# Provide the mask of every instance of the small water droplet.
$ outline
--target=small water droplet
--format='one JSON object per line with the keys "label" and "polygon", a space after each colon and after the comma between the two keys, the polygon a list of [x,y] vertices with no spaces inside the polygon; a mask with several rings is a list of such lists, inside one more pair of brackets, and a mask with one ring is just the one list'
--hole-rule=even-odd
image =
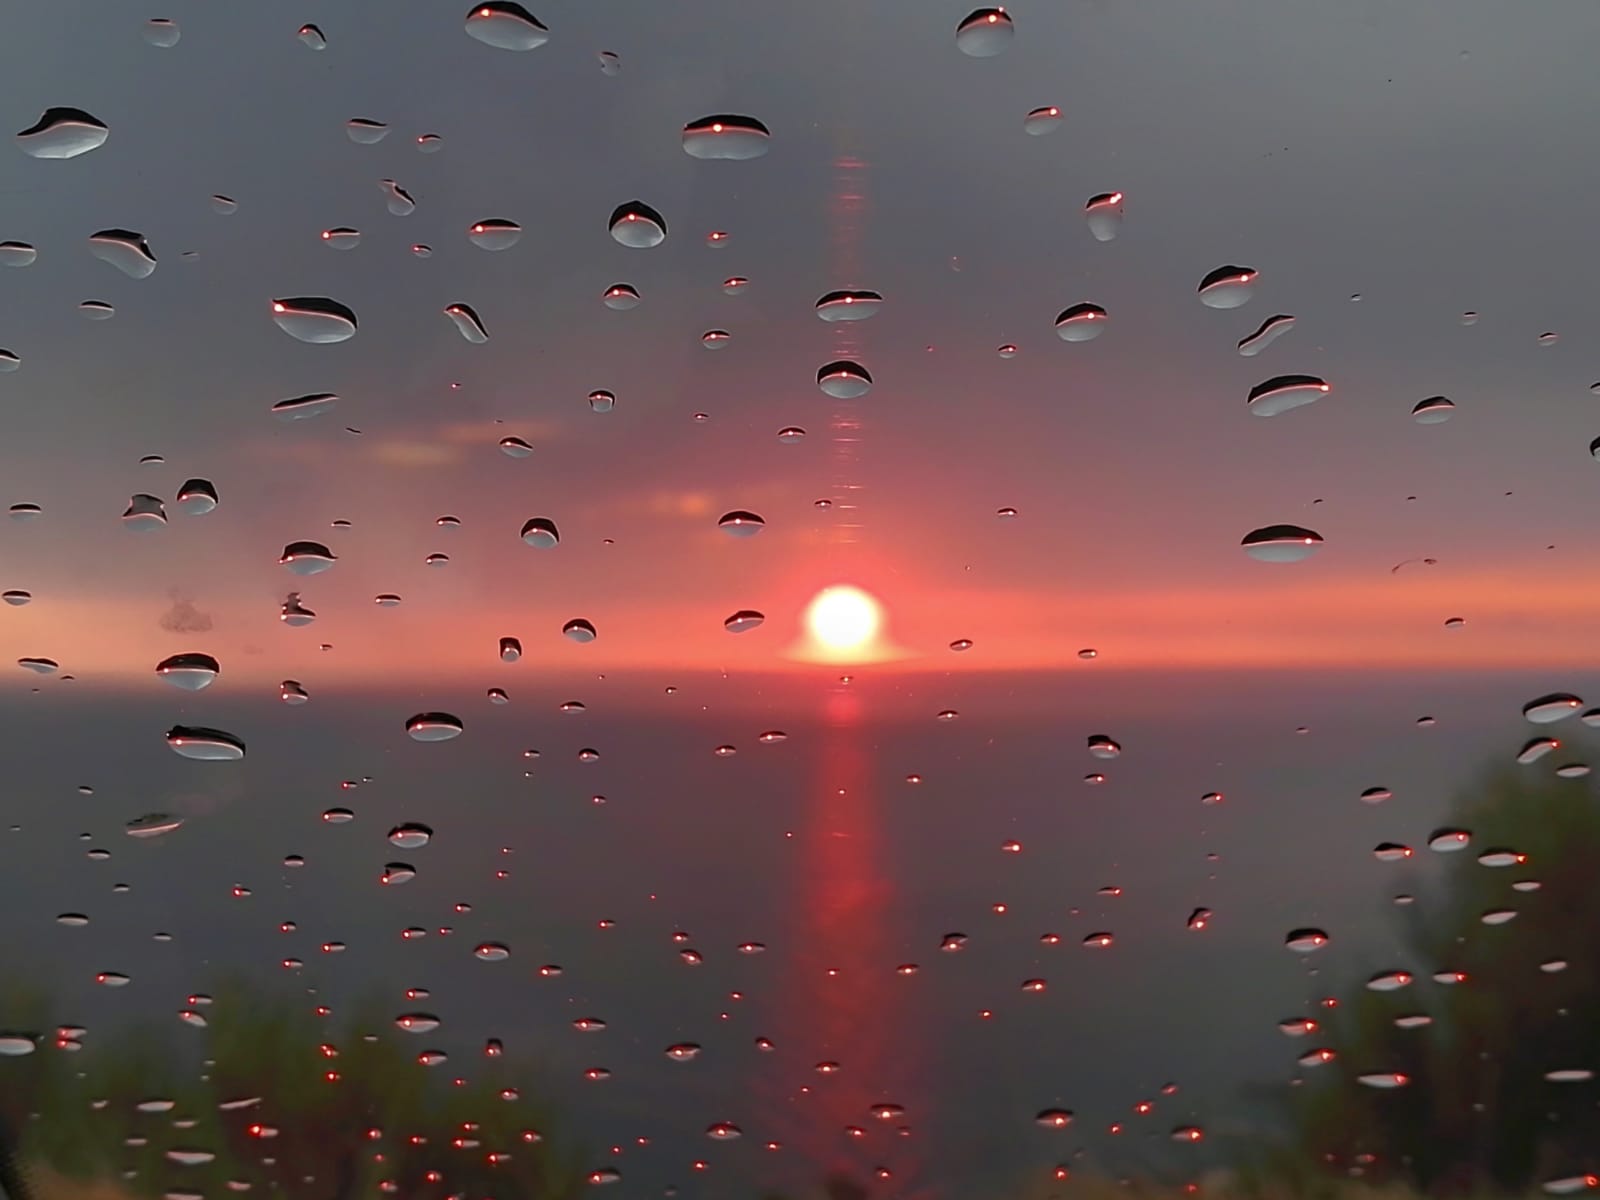
{"label": "small water droplet", "polygon": [[667,237],[667,226],[665,220],[657,211],[640,201],[632,201],[618,206],[611,215],[609,225],[611,236],[621,245],[632,248],[650,248],[660,245]]}
{"label": "small water droplet", "polygon": [[1000,54],[1011,45],[1015,32],[1014,22],[1002,7],[976,9],[958,24],[955,35],[956,47],[969,57],[986,58]]}

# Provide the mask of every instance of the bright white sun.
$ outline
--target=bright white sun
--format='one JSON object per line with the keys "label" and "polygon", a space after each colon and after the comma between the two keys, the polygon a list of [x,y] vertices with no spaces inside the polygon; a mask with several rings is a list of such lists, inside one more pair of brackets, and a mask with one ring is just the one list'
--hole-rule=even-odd
{"label": "bright white sun", "polygon": [[810,603],[805,614],[806,627],[816,642],[830,651],[841,652],[858,650],[868,645],[879,631],[882,616],[880,605],[871,595],[853,586],[841,585],[827,588],[819,592]]}

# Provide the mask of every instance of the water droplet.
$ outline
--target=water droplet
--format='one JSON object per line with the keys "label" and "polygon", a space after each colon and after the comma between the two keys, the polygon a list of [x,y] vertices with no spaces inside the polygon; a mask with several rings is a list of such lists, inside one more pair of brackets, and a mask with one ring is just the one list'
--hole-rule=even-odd
{"label": "water droplet", "polygon": [[976,9],[958,24],[955,36],[957,48],[966,55],[977,58],[991,57],[999,54],[1009,47],[1015,34],[1015,23],[1002,7]]}
{"label": "water droplet", "polygon": [[186,481],[178,490],[176,497],[176,503],[179,509],[187,515],[204,515],[211,512],[218,506],[219,500],[215,487],[209,480],[194,478]]}
{"label": "water droplet", "polygon": [[196,652],[189,652],[174,655],[162,660],[155,669],[157,677],[180,689],[191,691],[201,690],[213,683],[220,671],[220,665],[215,658],[207,654]]}
{"label": "water droplet", "polygon": [[1090,736],[1087,740],[1088,751],[1093,757],[1107,760],[1117,758],[1122,753],[1122,748],[1118,742],[1106,735],[1099,734]]}
{"label": "water droplet", "polygon": [[510,956],[509,948],[502,943],[494,942],[485,942],[475,947],[474,956],[481,961],[488,962],[498,962],[507,960]]}
{"label": "water droplet", "polygon": [[426,1013],[417,1012],[403,1014],[396,1017],[395,1022],[396,1026],[404,1031],[414,1034],[424,1034],[440,1028],[441,1022],[437,1016]]}
{"label": "water droplet", "polygon": [[1583,706],[1582,700],[1577,696],[1567,693],[1552,693],[1528,702],[1522,707],[1522,713],[1525,719],[1534,724],[1547,724],[1557,722],[1577,713]]}
{"label": "water droplet", "polygon": [[15,140],[24,153],[39,159],[70,159],[89,152],[103,145],[109,135],[109,127],[82,109],[68,107],[47,108],[35,124],[17,133]]}
{"label": "water droplet", "polygon": [[764,156],[770,147],[770,131],[762,122],[752,117],[737,115],[713,115],[685,124],[682,131],[682,147],[689,156],[704,160],[747,160]]}
{"label": "water droplet", "polygon": [[1471,836],[1467,830],[1452,828],[1443,828],[1430,833],[1428,844],[1430,850],[1441,853],[1460,852],[1470,844]]}
{"label": "water droplet", "polygon": [[387,835],[389,842],[399,848],[409,850],[427,845],[433,836],[433,830],[428,826],[417,823],[404,823],[391,829]]}
{"label": "water droplet", "polygon": [[757,514],[743,510],[733,510],[723,514],[718,521],[718,527],[730,535],[741,538],[753,537],[765,528],[764,519]]}
{"label": "water droplet", "polygon": [[1539,334],[1536,342],[1542,347],[1548,347],[1557,343],[1559,339],[1559,334],[1554,332],[1546,332]]}
{"label": "water droplet", "polygon": [[198,761],[236,761],[245,757],[245,744],[239,737],[225,731],[203,727],[176,725],[166,735],[166,741],[170,748],[182,757]]}
{"label": "water droplet", "polygon": [[350,227],[335,227],[324,230],[319,237],[325,245],[336,250],[347,251],[355,248],[360,244],[361,236],[359,231]]}
{"label": "water droplet", "polygon": [[346,122],[346,132],[350,140],[358,144],[370,145],[379,143],[390,133],[389,126],[384,122],[363,118],[353,118]]}
{"label": "water droplet", "polygon": [[468,11],[464,28],[468,35],[492,47],[515,51],[527,51],[544,45],[549,39],[549,29],[514,0],[485,0]]}
{"label": "water droplet", "polygon": [[690,1042],[672,1044],[666,1049],[665,1054],[671,1061],[680,1063],[693,1061],[700,1053],[702,1048],[699,1044]]}
{"label": "water droplet", "polygon": [[164,528],[167,522],[163,501],[158,497],[143,493],[132,495],[128,506],[122,515],[123,524],[127,529],[137,532],[147,532]]}
{"label": "water droplet", "polygon": [[174,20],[163,18],[152,18],[145,22],[142,33],[144,40],[150,45],[161,48],[170,48],[178,44],[182,33]]}
{"label": "water droplet", "polygon": [[1238,352],[1241,356],[1253,357],[1259,354],[1273,342],[1293,328],[1296,323],[1296,318],[1286,314],[1277,314],[1267,318],[1253,333],[1238,342]]}
{"label": "water droplet", "polygon": [[701,343],[705,349],[713,351],[725,348],[731,342],[731,334],[725,330],[713,329],[707,331],[701,335]]}
{"label": "water droplet", "polygon": [[1309,954],[1327,945],[1330,940],[1328,934],[1322,930],[1314,928],[1300,928],[1291,931],[1285,938],[1285,947],[1294,952],[1301,954]]}
{"label": "water droplet", "polygon": [[749,280],[741,276],[731,276],[723,281],[722,290],[726,295],[733,296],[741,294],[746,290]]}
{"label": "water droplet", "polygon": [[304,45],[313,50],[318,51],[325,50],[327,43],[326,38],[318,26],[314,24],[305,24],[300,27],[297,33],[298,40]]}
{"label": "water droplet", "polygon": [[1061,339],[1068,342],[1084,342],[1098,337],[1108,321],[1107,311],[1096,304],[1080,303],[1063,310],[1057,317],[1055,323],[1056,332]]}
{"label": "water droplet", "polygon": [[858,289],[830,291],[816,301],[815,310],[819,319],[828,322],[857,321],[865,320],[877,314],[883,303],[883,298],[878,292]]}
{"label": "water droplet", "polygon": [[1263,417],[1271,417],[1322,399],[1331,391],[1330,385],[1318,377],[1306,375],[1284,375],[1271,378],[1253,387],[1247,396],[1247,407],[1252,414]]}
{"label": "water droplet", "polygon": [[412,196],[393,179],[386,179],[379,180],[379,187],[386,195],[386,207],[391,214],[400,217],[410,216],[415,210],[416,205]]}
{"label": "water droplet", "polygon": [[1420,401],[1412,408],[1412,416],[1417,424],[1438,424],[1447,421],[1453,414],[1455,407],[1454,403],[1444,396],[1433,396]]}
{"label": "water droplet", "polygon": [[1024,118],[1023,127],[1025,133],[1034,136],[1041,136],[1054,132],[1061,127],[1063,114],[1059,107],[1053,105],[1031,109]]}
{"label": "water droplet", "polygon": [[338,396],[328,393],[317,393],[287,399],[274,403],[271,409],[272,415],[280,420],[287,421],[302,420],[321,415],[329,411],[338,400]]}
{"label": "water droplet", "polygon": [[594,641],[597,636],[597,632],[593,624],[586,619],[576,618],[566,622],[562,628],[562,632],[568,639],[581,644]]}
{"label": "water droplet", "polygon": [[972,648],[974,644],[971,639],[962,638],[951,641],[947,647],[953,652],[964,652]]}
{"label": "water droplet", "polygon": [[1293,525],[1274,525],[1250,531],[1241,541],[1241,546],[1249,556],[1259,561],[1273,563],[1291,563],[1305,560],[1323,544],[1322,536],[1314,531]]}
{"label": "water droplet", "polygon": [[114,228],[97,231],[89,239],[90,252],[97,258],[111,264],[130,277],[139,279],[146,278],[156,270],[157,262],[144,235],[135,231]]}
{"label": "water droplet", "polygon": [[640,201],[631,201],[617,207],[610,216],[609,225],[611,236],[621,245],[632,248],[650,248],[660,245],[667,237],[667,226],[665,220],[657,211]]}
{"label": "water droplet", "polygon": [[848,360],[840,360],[825,365],[817,371],[817,383],[820,390],[835,399],[855,399],[866,395],[872,388],[872,378],[866,369],[859,364]]}
{"label": "water droplet", "polygon": [[461,719],[449,713],[437,712],[421,712],[409,718],[406,723],[406,731],[413,740],[421,742],[436,742],[450,740],[461,735],[464,728]]}
{"label": "water droplet", "polygon": [[379,879],[380,884],[386,886],[400,886],[410,882],[416,877],[416,870],[411,864],[397,862],[393,862],[385,865]]}
{"label": "water droplet", "polygon": [[602,297],[603,303],[609,308],[615,311],[626,311],[636,307],[641,301],[641,296],[632,285],[624,283],[616,283],[607,288]]}
{"label": "water droplet", "polygon": [[110,303],[98,300],[85,300],[79,304],[79,311],[88,319],[97,321],[110,320],[115,314],[115,307]]}
{"label": "water droplet", "polygon": [[807,432],[802,428],[795,426],[789,426],[779,430],[776,437],[781,444],[792,445],[803,441]]}
{"label": "water droplet", "polygon": [[37,260],[37,250],[33,245],[18,241],[0,241],[0,266],[19,268],[29,266]]}
{"label": "water droplet", "polygon": [[498,444],[499,448],[506,456],[519,459],[529,457],[533,452],[533,446],[521,437],[509,436],[500,440]]}
{"label": "water droplet", "polygon": [[0,593],[0,600],[10,606],[19,607],[30,603],[32,599],[32,594],[26,590],[18,589],[9,589]]}
{"label": "water droplet", "polygon": [[419,153],[430,154],[436,153],[443,148],[444,140],[441,136],[435,133],[427,133],[416,136],[415,143]]}
{"label": "water droplet", "polygon": [[37,1039],[34,1035],[23,1034],[8,1032],[0,1032],[0,1057],[19,1057],[31,1054],[35,1051]]}
{"label": "water droplet", "polygon": [[1404,970],[1393,970],[1378,973],[1369,978],[1365,985],[1367,989],[1379,992],[1389,992],[1399,990],[1410,985],[1414,978],[1411,973]]}
{"label": "water droplet", "polygon": [[508,220],[489,219],[476,222],[469,227],[467,235],[471,243],[487,251],[503,251],[511,248],[522,238],[523,228],[516,223]]}
{"label": "water droplet", "polygon": [[323,544],[309,541],[297,541],[286,545],[278,562],[292,573],[303,576],[309,576],[329,570],[338,560],[331,550]]}
{"label": "water droplet", "polygon": [[302,627],[308,625],[315,619],[316,613],[301,603],[299,593],[295,592],[287,596],[280,610],[280,620],[289,627]]}
{"label": "water droplet", "polygon": [[608,413],[614,410],[616,402],[615,394],[607,390],[599,389],[589,393],[587,400],[591,411],[597,413]]}
{"label": "water droplet", "polygon": [[723,626],[728,633],[739,634],[753,630],[762,624],[765,619],[764,614],[754,610],[740,610],[725,618]]}
{"label": "water droplet", "polygon": [[614,77],[620,73],[621,67],[620,57],[615,53],[610,51],[602,51],[597,54],[600,69],[605,76]]}
{"label": "water droplet", "polygon": [[473,344],[485,344],[488,339],[488,334],[476,312],[471,306],[460,303],[452,303],[443,310],[444,314],[451,319],[457,330],[466,341]]}
{"label": "water droplet", "polygon": [[1258,273],[1254,268],[1229,265],[1219,267],[1208,273],[1202,280],[1197,289],[1197,293],[1203,305],[1216,309],[1230,309],[1242,306],[1251,298]]}
{"label": "water droplet", "polygon": [[547,518],[535,517],[525,522],[520,535],[522,541],[528,545],[539,548],[549,548],[558,545],[560,540],[556,524]]}
{"label": "water droplet", "polygon": [[499,641],[499,656],[502,662],[510,664],[519,661],[522,655],[522,647],[519,639],[512,637],[502,637]]}
{"label": "water droplet", "polygon": [[183,825],[183,818],[165,813],[149,813],[130,819],[125,823],[124,830],[127,836],[137,839],[148,839],[158,837],[175,831]]}
{"label": "water droplet", "polygon": [[296,297],[272,300],[271,310],[274,322],[285,332],[295,339],[311,344],[329,344],[342,342],[354,336],[357,329],[356,315],[351,309],[333,299],[318,297]]}
{"label": "water droplet", "polygon": [[733,1140],[742,1136],[742,1130],[736,1124],[729,1122],[717,1122],[707,1127],[705,1135],[715,1140]]}

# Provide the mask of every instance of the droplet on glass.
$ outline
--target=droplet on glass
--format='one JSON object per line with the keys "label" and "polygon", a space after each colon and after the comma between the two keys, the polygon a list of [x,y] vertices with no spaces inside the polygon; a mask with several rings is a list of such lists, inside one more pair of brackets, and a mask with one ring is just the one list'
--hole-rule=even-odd
{"label": "droplet on glass", "polygon": [[475,246],[490,251],[503,251],[515,246],[522,236],[523,228],[518,224],[509,220],[489,219],[476,222],[468,229],[468,238]]}
{"label": "droplet on glass", "polygon": [[1567,693],[1551,693],[1527,702],[1522,709],[1522,714],[1527,721],[1534,724],[1547,724],[1554,723],[1576,714],[1583,706],[1583,701],[1577,696]]}
{"label": "droplet on glass", "polygon": [[361,236],[359,231],[350,227],[333,227],[323,231],[320,236],[321,241],[328,247],[336,250],[347,251],[355,248],[360,244]]}
{"label": "droplet on glass", "polygon": [[189,652],[173,655],[161,661],[155,669],[157,677],[182,690],[193,691],[201,690],[213,683],[221,670],[217,660],[210,655],[198,652]]}
{"label": "droplet on glass", "polygon": [[620,73],[621,67],[620,57],[616,53],[609,51],[602,51],[596,54],[602,74],[613,78]]}
{"label": "droplet on glass", "polygon": [[764,614],[754,610],[740,610],[724,619],[723,626],[727,632],[737,634],[748,632],[760,626],[765,620]]}
{"label": "droplet on glass", "polygon": [[1003,7],[976,9],[957,25],[955,37],[957,48],[970,57],[985,58],[1000,54],[1011,45],[1015,32],[1014,23]]}
{"label": "droplet on glass", "polygon": [[621,245],[631,248],[650,248],[660,245],[667,237],[667,226],[664,218],[657,211],[640,201],[632,201],[618,206],[610,216],[609,227],[612,238]]}
{"label": "droplet on glass", "polygon": [[381,142],[390,132],[388,125],[384,122],[363,118],[352,118],[346,122],[346,134],[352,142],[369,145]]}
{"label": "droplet on glass", "polygon": [[568,639],[581,644],[594,641],[597,636],[597,632],[593,624],[586,619],[576,618],[566,622],[563,626],[562,632]]}
{"label": "droplet on glass", "polygon": [[80,109],[69,107],[47,108],[35,124],[17,133],[15,140],[24,153],[39,159],[70,159],[89,152],[103,145],[109,135],[108,127],[92,115]]}
{"label": "droplet on glass", "polygon": [[147,532],[163,528],[167,525],[167,518],[161,498],[144,493],[139,493],[132,496],[128,506],[122,514],[122,520],[125,528],[137,532]]}
{"label": "droplet on glass", "polygon": [[607,288],[602,295],[602,302],[609,308],[615,311],[626,311],[638,306],[642,297],[632,285],[624,283],[616,283]]}
{"label": "droplet on glass", "polygon": [[1080,303],[1063,310],[1055,320],[1056,333],[1065,342],[1084,342],[1098,337],[1108,321],[1108,315],[1105,309],[1092,303]]}
{"label": "droplet on glass", "polygon": [[815,311],[820,320],[830,322],[853,321],[865,320],[877,314],[883,303],[883,297],[875,291],[861,290],[837,290],[825,294],[816,302]]}
{"label": "droplet on glass", "polygon": [[770,131],[761,121],[749,116],[725,114],[705,117],[685,125],[682,131],[682,147],[689,156],[704,160],[746,160],[765,156],[770,146]]}
{"label": "droplet on glass", "polygon": [[1087,201],[1084,208],[1084,217],[1092,236],[1099,242],[1108,242],[1114,240],[1120,231],[1124,215],[1124,194],[1117,192],[1095,194]]}
{"label": "droplet on glass", "polygon": [[284,421],[297,421],[321,415],[329,411],[338,402],[338,396],[328,393],[316,393],[282,400],[273,404],[271,410],[273,416]]}
{"label": "droplet on glass", "polygon": [[156,270],[157,261],[144,235],[139,232],[117,228],[101,230],[91,235],[89,241],[90,251],[95,257],[112,265],[131,278],[144,279]]}
{"label": "droplet on glass", "polygon": [[430,154],[436,153],[443,148],[444,140],[441,135],[434,133],[424,133],[416,137],[415,143],[419,153]]}
{"label": "droplet on glass", "polygon": [[245,757],[245,743],[232,733],[203,727],[177,725],[165,735],[168,746],[182,757],[198,761],[236,761]]}
{"label": "droplet on glass", "polygon": [[37,260],[37,249],[31,244],[18,241],[0,241],[0,266],[19,268],[29,266]]}
{"label": "droplet on glass", "polygon": [[8,589],[0,593],[0,600],[9,606],[20,607],[30,603],[33,597],[31,593],[22,589]]}
{"label": "droplet on glass", "polygon": [[1087,740],[1088,752],[1094,757],[1100,759],[1113,759],[1119,757],[1122,751],[1121,745],[1107,735],[1099,734],[1090,736]]}
{"label": "droplet on glass", "polygon": [[297,32],[297,38],[302,44],[315,51],[325,50],[327,45],[326,39],[319,27],[314,24],[303,24]]}
{"label": "droplet on glass", "polygon": [[462,734],[464,726],[460,718],[448,713],[438,712],[421,712],[409,718],[406,723],[406,732],[413,740],[421,742],[438,742],[454,739]]}
{"label": "droplet on glass", "polygon": [[701,343],[705,349],[714,351],[725,348],[731,341],[731,335],[728,331],[720,329],[714,329],[704,332],[701,336]]}
{"label": "droplet on glass", "polygon": [[544,45],[549,39],[549,29],[519,4],[509,0],[484,0],[470,8],[465,20],[465,30],[468,35],[489,46],[514,51],[527,51]]}
{"label": "droplet on glass", "polygon": [[790,445],[797,444],[805,439],[806,432],[803,428],[795,426],[789,426],[778,430],[777,439],[781,444]]}
{"label": "droplet on glass", "polygon": [[1242,306],[1251,298],[1258,275],[1256,269],[1229,264],[1214,269],[1203,278],[1197,289],[1198,297],[1205,306],[1216,309],[1230,309]]}
{"label": "droplet on glass", "polygon": [[1240,356],[1253,357],[1259,354],[1273,342],[1293,328],[1296,323],[1296,318],[1286,314],[1276,314],[1269,317],[1251,334],[1239,341],[1237,349]]}
{"label": "droplet on glass", "polygon": [[407,190],[400,186],[396,180],[387,178],[379,181],[379,187],[386,195],[386,207],[391,214],[400,217],[409,216],[415,211],[416,205],[414,199]]}
{"label": "droplet on glass", "polygon": [[171,48],[179,43],[181,32],[176,22],[166,18],[152,18],[145,22],[142,33],[143,38],[148,44],[160,48]]}
{"label": "droplet on glass", "polygon": [[1291,931],[1285,938],[1285,947],[1296,953],[1309,954],[1327,945],[1330,940],[1326,932],[1315,928],[1300,928]]}
{"label": "droplet on glass", "polygon": [[448,317],[465,340],[473,344],[485,344],[489,337],[478,315],[471,306],[460,303],[452,303],[442,311]]}
{"label": "droplet on glass", "polygon": [[873,381],[867,370],[859,364],[848,360],[840,360],[825,365],[817,371],[817,386],[826,394],[837,399],[855,399],[866,395],[871,389]]}
{"label": "droplet on glass", "polygon": [[522,528],[520,536],[522,541],[531,547],[548,548],[558,545],[560,540],[559,533],[554,522],[545,517],[538,517],[527,520]]}
{"label": "droplet on glass", "polygon": [[300,682],[292,679],[287,679],[280,682],[279,687],[279,698],[282,703],[292,706],[303,705],[309,701],[309,694]]}
{"label": "droplet on glass", "polygon": [[299,341],[315,344],[329,344],[342,342],[354,336],[357,330],[357,318],[353,311],[338,301],[323,297],[296,297],[272,300],[271,308],[273,319],[280,329]]}
{"label": "droplet on glass", "polygon": [[115,314],[115,307],[108,302],[97,300],[85,300],[80,303],[79,310],[87,319],[98,321],[110,320]]}
{"label": "droplet on glass", "polygon": [[529,457],[533,452],[533,446],[521,437],[509,436],[500,440],[498,444],[499,449],[508,457],[521,459]]}
{"label": "droplet on glass", "polygon": [[329,548],[323,544],[309,541],[297,541],[286,545],[278,562],[292,573],[303,576],[318,574],[332,568],[338,559]]}
{"label": "droplet on glass", "polygon": [[1311,530],[1291,525],[1274,525],[1250,531],[1241,541],[1241,546],[1249,556],[1259,561],[1273,563],[1290,563],[1302,561],[1314,553],[1324,543],[1321,535]]}
{"label": "droplet on glass", "polygon": [[718,527],[730,535],[741,538],[753,537],[765,528],[764,519],[757,514],[743,510],[733,510],[723,514],[718,521]]}
{"label": "droplet on glass", "polygon": [[502,662],[509,664],[518,662],[522,656],[522,647],[519,639],[512,637],[502,637],[499,641],[499,657]]}
{"label": "droplet on glass", "polygon": [[1042,136],[1053,132],[1061,127],[1062,113],[1059,107],[1053,105],[1032,109],[1024,118],[1023,126],[1024,132],[1033,136]]}
{"label": "droplet on glass", "polygon": [[188,515],[204,515],[214,510],[218,504],[218,496],[214,485],[208,480],[196,478],[187,481],[180,487],[176,495],[176,504],[181,511]]}
{"label": "droplet on glass", "polygon": [[1247,397],[1247,408],[1253,415],[1269,417],[1319,401],[1331,391],[1330,385],[1318,377],[1306,375],[1284,375],[1271,378],[1253,387]]}
{"label": "droplet on glass", "polygon": [[1445,396],[1433,396],[1417,402],[1411,411],[1415,423],[1424,425],[1444,423],[1453,415],[1456,405]]}

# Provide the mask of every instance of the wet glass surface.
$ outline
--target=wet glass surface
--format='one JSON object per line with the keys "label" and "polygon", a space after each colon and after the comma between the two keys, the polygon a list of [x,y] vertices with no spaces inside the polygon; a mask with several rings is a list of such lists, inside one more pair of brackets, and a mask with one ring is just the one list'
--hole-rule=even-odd
{"label": "wet glass surface", "polygon": [[1166,1195],[1586,1192],[1600,1187],[1599,811],[1587,776],[1595,733],[1597,362],[1589,356],[1592,172],[1581,134],[1600,14],[1566,2],[1529,16],[1504,4],[1033,4],[974,10],[937,3],[428,5],[178,5],[157,16],[80,0],[10,13],[0,240],[0,649],[14,666],[0,698],[0,1191],[13,1200],[629,1196],[1043,1197],[1134,1187]]}

